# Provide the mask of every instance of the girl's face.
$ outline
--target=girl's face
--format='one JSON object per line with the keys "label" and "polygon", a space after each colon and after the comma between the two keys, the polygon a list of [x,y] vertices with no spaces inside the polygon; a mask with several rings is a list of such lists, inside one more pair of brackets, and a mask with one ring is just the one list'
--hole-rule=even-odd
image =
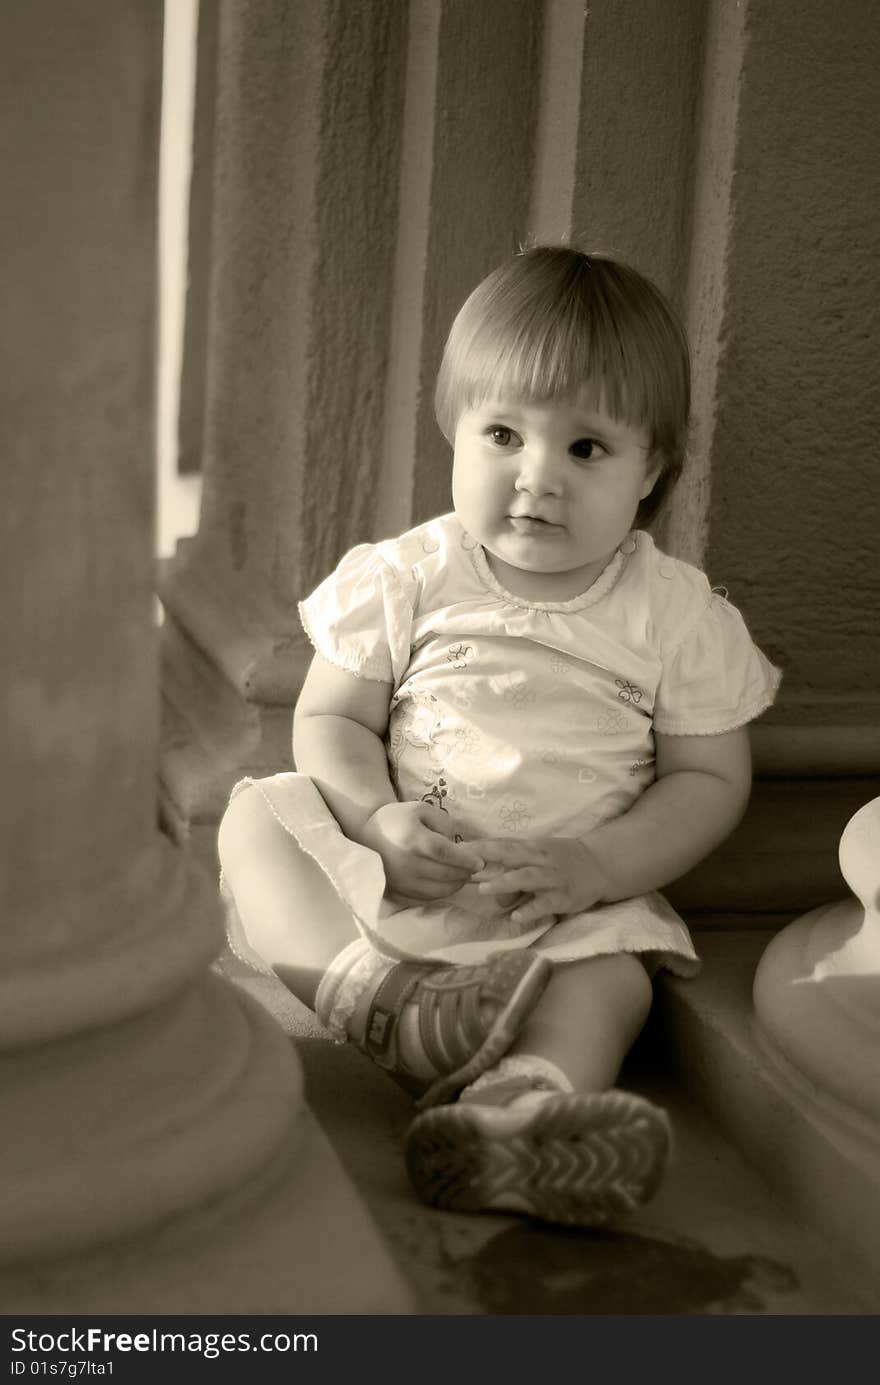
{"label": "girl's face", "polygon": [[462,526],[483,545],[492,571],[505,589],[527,600],[566,601],[584,592],[597,578],[631,528],[640,501],[651,492],[662,465],[649,456],[648,435],[642,428],[611,418],[588,390],[569,400],[535,404],[490,400],[460,415],[454,439],[453,502]]}

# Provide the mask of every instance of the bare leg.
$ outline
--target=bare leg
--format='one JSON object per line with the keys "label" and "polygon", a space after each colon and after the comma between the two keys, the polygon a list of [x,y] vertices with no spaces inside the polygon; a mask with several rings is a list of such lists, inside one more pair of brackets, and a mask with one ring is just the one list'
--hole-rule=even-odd
{"label": "bare leg", "polygon": [[[425,1201],[460,1211],[512,1210],[556,1222],[596,1226],[649,1200],[661,1180],[669,1154],[670,1132],[667,1114],[642,1098],[613,1088],[619,1069],[651,1006],[651,983],[640,961],[627,953],[558,966],[506,1057],[472,1084],[454,1105],[437,1107],[417,1117],[406,1134],[407,1162],[411,1179]],[[537,1087],[548,1075],[540,1060],[561,1071],[574,1090],[564,1092],[557,1072],[554,1091]]]}
{"label": "bare leg", "polygon": [[601,1091],[613,1086],[624,1059],[647,1018],[652,1000],[652,986],[643,964],[632,954],[618,953],[558,966],[512,1047],[511,1054],[534,1055],[548,1060],[563,1070],[576,1091]]}
{"label": "bare leg", "polygon": [[250,943],[298,998],[313,1009],[317,987],[330,962],[359,935],[356,925],[319,867],[299,847],[270,810],[258,789],[250,786],[240,791],[229,805],[219,828],[218,847],[223,873]]}

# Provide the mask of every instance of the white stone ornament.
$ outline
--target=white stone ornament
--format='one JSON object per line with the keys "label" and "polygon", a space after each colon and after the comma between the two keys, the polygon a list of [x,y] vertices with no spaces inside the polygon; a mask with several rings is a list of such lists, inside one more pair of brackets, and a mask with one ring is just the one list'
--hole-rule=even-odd
{"label": "white stone ornament", "polygon": [[[835,1187],[834,1196],[858,1199],[854,1212],[862,1218],[880,1215],[880,797],[860,808],[843,831],[839,851],[840,868],[854,897],[818,907],[785,928],[769,944],[755,973],[754,990],[757,1032],[763,1050],[792,1104],[844,1155],[853,1174],[846,1188]],[[792,1160],[797,1164],[798,1150],[792,1150]]]}

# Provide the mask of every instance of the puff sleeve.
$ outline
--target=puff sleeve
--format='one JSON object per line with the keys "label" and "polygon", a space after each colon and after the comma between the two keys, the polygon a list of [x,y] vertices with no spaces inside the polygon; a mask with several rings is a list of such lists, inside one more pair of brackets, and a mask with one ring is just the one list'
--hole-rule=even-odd
{"label": "puff sleeve", "polygon": [[710,593],[708,601],[700,615],[677,645],[664,655],[663,669],[654,707],[654,728],[658,733],[673,735],[712,735],[734,730],[752,720],[773,703],[782,674],[752,641],[740,612],[721,595]]}
{"label": "puff sleeve", "polygon": [[336,568],[298,607],[303,629],[317,652],[330,663],[355,675],[376,681],[398,684],[409,662],[412,606],[398,573],[379,553],[375,544],[358,545],[345,555]]}

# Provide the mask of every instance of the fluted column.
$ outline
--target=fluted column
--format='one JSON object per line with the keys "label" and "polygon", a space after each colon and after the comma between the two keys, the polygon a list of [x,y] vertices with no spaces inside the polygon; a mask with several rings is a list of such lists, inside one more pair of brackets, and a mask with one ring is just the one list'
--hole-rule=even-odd
{"label": "fluted column", "polygon": [[[872,1246],[875,1263],[880,1263],[880,963],[880,797],[864,805],[849,821],[840,840],[840,869],[854,896],[813,910],[778,933],[763,954],[753,984],[758,1033],[772,1069],[789,1102],[838,1154],[848,1171],[833,1190],[832,1208],[843,1202],[866,1245]],[[816,1214],[821,1218],[826,1200],[822,1188],[815,1188]],[[801,1154],[792,1149],[793,1182],[797,1184]]]}
{"label": "fluted column", "polygon": [[0,128],[13,133],[3,147],[3,215],[0,219],[1,387],[0,638],[3,653],[0,824],[3,864],[0,879],[0,1260],[63,1254],[131,1233],[241,1187],[272,1164],[289,1136],[301,1099],[301,1068],[274,1024],[208,970],[223,935],[214,889],[157,829],[157,634],[153,606],[153,410],[157,156],[161,61],[161,8],[141,0],[72,0],[50,16],[25,2],[4,6],[0,18]]}
{"label": "fluted column", "polygon": [[544,4],[539,0],[430,0],[410,5],[406,114],[396,255],[389,388],[387,395],[380,521],[386,535],[451,508],[451,449],[436,425],[433,405],[435,382],[446,335],[457,309],[479,280],[527,239],[534,168]]}
{"label": "fluted column", "polygon": [[[373,0],[353,5],[341,0],[234,0],[221,4],[206,61],[216,62],[210,225],[191,244],[191,258],[210,253],[203,373],[184,369],[184,388],[202,388],[203,494],[199,534],[180,545],[161,588],[167,616],[164,646],[163,812],[173,832],[213,858],[216,829],[232,781],[242,773],[290,768],[290,713],[311,654],[298,623],[296,604],[346,550],[369,533],[380,459],[382,402],[396,208],[406,7]],[[184,396],[183,414],[193,414],[194,402]]]}

